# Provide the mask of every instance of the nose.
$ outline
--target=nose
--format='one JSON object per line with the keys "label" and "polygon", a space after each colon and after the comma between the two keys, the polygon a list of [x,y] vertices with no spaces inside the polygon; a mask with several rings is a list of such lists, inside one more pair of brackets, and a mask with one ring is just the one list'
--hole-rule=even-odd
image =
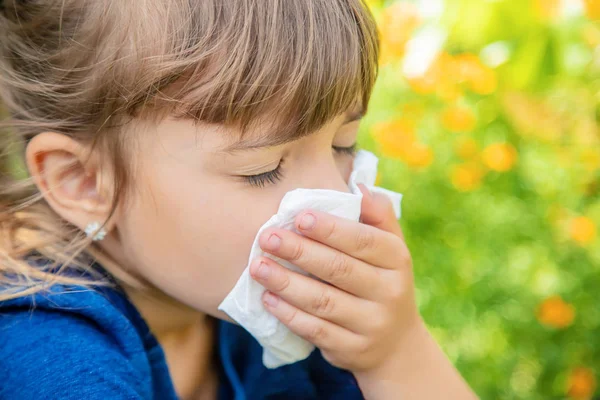
{"label": "nose", "polygon": [[341,171],[334,159],[326,162],[316,163],[309,167],[305,172],[306,185],[303,187],[315,189],[325,189],[343,192],[350,192],[348,185],[348,181],[349,173],[347,174]]}

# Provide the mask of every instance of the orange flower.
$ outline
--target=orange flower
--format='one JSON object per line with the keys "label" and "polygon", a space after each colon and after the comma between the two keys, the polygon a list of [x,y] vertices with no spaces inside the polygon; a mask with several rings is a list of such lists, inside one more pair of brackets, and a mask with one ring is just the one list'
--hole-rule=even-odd
{"label": "orange flower", "polygon": [[420,94],[431,94],[436,93],[442,100],[449,101],[453,101],[459,98],[462,93],[459,86],[459,80],[457,79],[456,64],[452,55],[442,52],[437,57],[422,76],[408,78],[407,81],[415,93]]}
{"label": "orange flower", "polygon": [[382,64],[399,59],[404,55],[406,45],[415,29],[421,24],[421,19],[418,13],[417,7],[413,3],[399,1],[386,8],[383,13],[381,22],[379,25],[381,40],[381,58],[380,60]]}
{"label": "orange flower", "polygon": [[403,161],[410,166],[420,168],[426,167],[430,165],[433,161],[433,152],[427,145],[420,143],[415,142],[407,149],[402,158]]}
{"label": "orange flower", "polygon": [[565,124],[564,120],[554,108],[540,99],[519,93],[510,93],[502,97],[502,102],[508,117],[514,125],[517,132],[522,135],[531,135],[543,140],[550,141],[556,141],[560,139]]}
{"label": "orange flower", "polygon": [[476,93],[482,95],[488,95],[493,93],[496,91],[498,84],[496,75],[495,71],[487,67],[480,70],[477,75],[476,75],[471,78],[470,85],[471,90]]}
{"label": "orange flower", "polygon": [[490,145],[483,150],[482,155],[483,160],[487,167],[495,171],[504,172],[510,170],[516,162],[517,158],[517,153],[515,149],[511,144],[505,143],[496,143],[491,145]]}
{"label": "orange flower", "polygon": [[437,86],[437,96],[442,100],[449,102],[453,102],[457,100],[461,97],[462,93],[460,86],[454,81],[447,79],[442,79]]}
{"label": "orange flower", "polygon": [[585,245],[591,243],[596,238],[597,230],[595,225],[593,221],[589,218],[582,216],[575,218],[571,220],[570,227],[570,235],[572,239],[581,245]]}
{"label": "orange flower", "polygon": [[596,379],[593,372],[589,368],[579,367],[572,370],[568,378],[567,389],[567,393],[569,397],[573,399],[584,400],[590,399],[595,393],[597,385]]}
{"label": "orange flower", "polygon": [[495,71],[482,63],[482,61],[475,55],[468,53],[455,56],[455,69],[460,81],[466,83],[472,91],[478,94],[485,95],[493,93],[497,88],[497,77]]}
{"label": "orange flower", "polygon": [[470,138],[465,138],[460,140],[455,144],[455,148],[456,154],[460,157],[464,159],[470,159],[476,156],[478,149],[478,144],[474,139]]}
{"label": "orange flower", "polygon": [[442,124],[447,130],[454,132],[465,132],[472,131],[476,125],[476,117],[472,110],[466,107],[456,106],[451,106],[442,112],[441,118]]}
{"label": "orange flower", "polygon": [[572,324],[575,316],[575,310],[573,306],[567,303],[559,296],[552,296],[542,302],[538,309],[537,316],[538,320],[543,324],[550,327],[559,329],[568,327]]}
{"label": "orange flower", "polygon": [[397,120],[381,123],[375,126],[372,131],[372,134],[374,138],[378,143],[383,154],[388,157],[395,158],[402,158],[406,152],[407,149],[411,147],[416,140],[414,124],[412,121],[404,119],[399,119]]}
{"label": "orange flower", "polygon": [[597,20],[600,19],[600,0],[584,0],[585,8],[587,17],[593,20]]}
{"label": "orange flower", "polygon": [[473,162],[460,164],[454,167],[451,173],[451,181],[454,187],[460,191],[470,191],[478,188],[481,184],[484,172],[480,166]]}
{"label": "orange flower", "polygon": [[374,138],[380,146],[381,152],[387,157],[400,159],[412,167],[425,167],[431,164],[433,160],[433,153],[429,147],[423,144],[417,142],[415,133],[414,122],[406,119],[400,119],[394,121],[382,123],[377,125],[373,128],[372,134]]}
{"label": "orange flower", "polygon": [[402,116],[406,118],[411,120],[416,121],[420,120],[423,116],[426,110],[426,108],[424,104],[420,102],[412,101],[414,102],[408,102],[400,106],[399,110]]}
{"label": "orange flower", "polygon": [[437,88],[437,78],[434,73],[428,71],[423,75],[418,77],[410,78],[407,81],[412,90],[416,93],[421,95],[430,94],[435,92]]}

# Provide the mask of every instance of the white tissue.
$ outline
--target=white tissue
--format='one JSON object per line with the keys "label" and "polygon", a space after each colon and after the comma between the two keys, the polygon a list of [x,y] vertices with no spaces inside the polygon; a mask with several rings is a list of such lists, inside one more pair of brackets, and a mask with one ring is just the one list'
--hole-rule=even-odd
{"label": "white tissue", "polygon": [[359,183],[366,185],[373,192],[377,192],[387,195],[392,202],[397,218],[400,218],[400,206],[402,195],[398,193],[374,186],[376,178],[378,158],[368,151],[361,150],[356,155],[353,166],[353,171],[349,180],[350,193],[320,189],[298,189],[288,192],[281,201],[278,212],[267,221],[259,230],[254,240],[247,265],[236,285],[219,306],[218,309],[226,313],[256,338],[263,348],[263,364],[268,368],[274,368],[306,359],[314,349],[314,345],[293,333],[264,308],[261,297],[266,289],[252,278],[249,271],[250,264],[259,256],[268,256],[288,269],[308,275],[305,271],[286,261],[262,251],[259,245],[259,237],[266,228],[277,227],[298,232],[294,226],[295,217],[304,210],[311,209],[326,212],[336,216],[358,221],[361,213],[362,192],[357,188]]}

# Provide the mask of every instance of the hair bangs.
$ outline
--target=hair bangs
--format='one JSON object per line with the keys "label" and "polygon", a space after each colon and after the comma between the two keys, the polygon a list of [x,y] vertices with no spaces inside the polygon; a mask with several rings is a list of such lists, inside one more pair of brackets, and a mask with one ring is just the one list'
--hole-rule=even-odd
{"label": "hair bangs", "polygon": [[[282,142],[307,135],[317,130],[335,117],[355,107],[365,111],[377,74],[378,44],[376,26],[366,6],[359,0],[272,0],[248,2],[214,2],[211,8],[200,6],[194,11],[190,27],[196,26],[192,20],[199,17],[208,22],[199,28],[209,32],[188,32],[184,37],[187,42],[178,46],[187,50],[180,60],[179,72],[163,79],[163,87],[158,90],[153,101],[158,107],[176,118],[188,118],[207,123],[222,124],[239,128],[242,134],[256,125],[276,133]],[[210,39],[201,43],[193,42],[193,38],[198,36]]]}

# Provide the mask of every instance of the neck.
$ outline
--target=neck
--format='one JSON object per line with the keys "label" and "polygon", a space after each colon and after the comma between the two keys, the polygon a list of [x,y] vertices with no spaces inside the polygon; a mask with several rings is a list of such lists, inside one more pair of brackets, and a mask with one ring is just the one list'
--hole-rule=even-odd
{"label": "neck", "polygon": [[198,324],[204,324],[208,316],[174,299],[141,278],[133,275],[120,266],[120,263],[101,249],[90,249],[91,253],[118,282],[143,317],[152,332],[157,338],[169,336],[175,333],[182,332]]}
{"label": "neck", "polygon": [[125,290],[127,294],[147,323],[154,335],[159,339],[187,332],[197,326],[204,326],[210,318],[207,314],[197,311],[167,296],[156,289],[139,290],[138,288],[125,286]]}
{"label": "neck", "polygon": [[161,346],[164,352],[173,384],[179,397],[183,399],[201,398],[206,394],[208,398],[214,398],[217,380],[212,363],[213,357],[215,321],[211,316],[193,309],[177,301],[158,289],[147,284],[134,277],[124,273],[121,267],[105,255],[95,255],[105,268],[118,280],[130,299],[144,319]]}

